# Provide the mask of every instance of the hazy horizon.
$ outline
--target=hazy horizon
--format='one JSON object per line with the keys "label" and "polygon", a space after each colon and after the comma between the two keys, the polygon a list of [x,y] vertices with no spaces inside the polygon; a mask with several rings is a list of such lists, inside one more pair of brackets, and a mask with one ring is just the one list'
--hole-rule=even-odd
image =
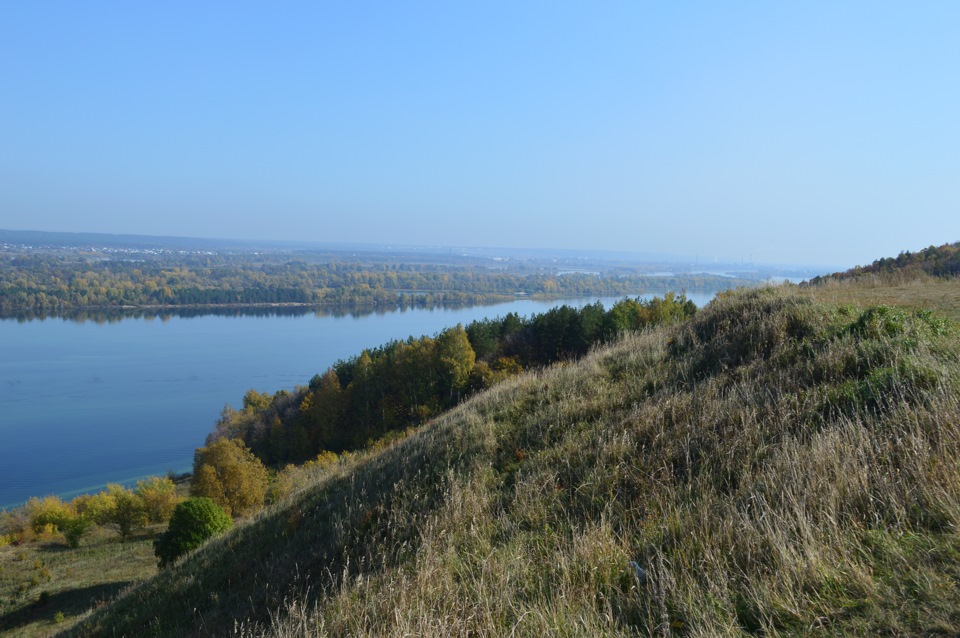
{"label": "hazy horizon", "polygon": [[[702,258],[698,255],[578,248],[545,248],[489,246],[413,244],[377,244],[366,242],[318,242],[294,239],[265,240],[252,238],[169,236],[114,233],[63,232],[0,228],[0,243],[12,241],[16,244],[31,244],[30,239],[9,234],[46,235],[35,246],[95,246],[102,240],[111,239],[101,247],[144,247],[152,241],[160,241],[159,246],[216,250],[269,250],[355,252],[394,252],[398,254],[445,254],[455,252],[459,255],[474,257],[541,259],[552,258],[611,262],[624,261],[646,266],[675,265],[686,268],[699,264],[706,268],[712,265],[791,269],[798,271],[825,273],[831,268],[840,269],[837,265],[796,264],[752,261],[746,258],[722,261],[717,258]],[[71,242],[59,244],[55,238],[64,238],[75,237]]]}
{"label": "hazy horizon", "polygon": [[20,2],[7,7],[0,28],[0,227],[20,230],[385,245],[423,245],[658,253],[724,261],[848,267],[960,239],[960,125],[960,89],[952,80],[960,48],[955,32],[960,6],[942,1],[916,6],[866,2],[773,6],[763,3],[659,5],[636,3],[488,3],[472,5],[427,2],[333,6],[294,2],[281,7],[241,3],[130,5],[116,1],[48,6]]}

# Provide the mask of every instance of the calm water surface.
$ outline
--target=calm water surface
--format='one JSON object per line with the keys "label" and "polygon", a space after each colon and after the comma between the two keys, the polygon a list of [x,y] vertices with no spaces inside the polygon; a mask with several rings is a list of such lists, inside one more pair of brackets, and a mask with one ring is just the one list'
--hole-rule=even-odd
{"label": "calm water surface", "polygon": [[[0,321],[0,508],[22,504],[28,497],[56,494],[66,497],[102,488],[108,482],[128,483],[150,475],[191,469],[194,449],[202,444],[226,402],[239,408],[243,394],[250,388],[271,392],[303,384],[336,361],[392,340],[435,333],[446,327],[512,312],[527,315],[564,303],[578,306],[596,299],[542,301],[523,300],[491,306],[400,310],[377,314],[336,315],[313,311],[216,315],[131,318],[110,322],[60,320]],[[712,291],[687,295],[702,307],[713,295]]]}

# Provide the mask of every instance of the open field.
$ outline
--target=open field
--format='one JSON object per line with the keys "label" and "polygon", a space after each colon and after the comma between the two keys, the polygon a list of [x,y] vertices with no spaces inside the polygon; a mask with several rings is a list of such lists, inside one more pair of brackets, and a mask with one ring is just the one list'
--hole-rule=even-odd
{"label": "open field", "polygon": [[806,293],[820,301],[836,304],[851,304],[863,307],[874,305],[907,306],[935,311],[956,321],[960,321],[960,279],[938,279],[925,277],[910,281],[886,284],[877,279],[866,278],[854,280],[838,281],[831,281],[819,286],[805,289]]}
{"label": "open field", "polygon": [[143,530],[126,543],[121,543],[115,533],[100,528],[84,539],[78,549],[69,549],[59,537],[42,539],[19,546],[0,547],[0,636],[21,637],[47,636],[71,626],[80,615],[112,598],[126,586],[154,575],[157,571],[152,542],[155,533],[162,530],[162,526]]}

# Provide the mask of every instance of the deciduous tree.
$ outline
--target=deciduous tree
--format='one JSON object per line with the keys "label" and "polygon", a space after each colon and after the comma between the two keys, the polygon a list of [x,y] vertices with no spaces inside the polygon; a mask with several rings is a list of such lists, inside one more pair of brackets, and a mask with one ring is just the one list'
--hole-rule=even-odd
{"label": "deciduous tree", "polygon": [[148,520],[152,523],[160,523],[168,521],[180,499],[176,493],[176,487],[172,480],[166,477],[154,477],[137,482],[134,492],[143,502]]}
{"label": "deciduous tree", "polygon": [[120,534],[121,542],[125,542],[133,532],[148,524],[147,510],[143,502],[138,496],[128,489],[116,484],[110,484],[107,488],[107,494],[112,498],[113,508],[106,514],[106,524]]}
{"label": "deciduous tree", "polygon": [[236,516],[243,516],[254,512],[264,504],[268,483],[268,473],[263,465],[239,439],[220,439],[209,445],[196,450],[191,495],[208,497],[223,508],[227,513]]}

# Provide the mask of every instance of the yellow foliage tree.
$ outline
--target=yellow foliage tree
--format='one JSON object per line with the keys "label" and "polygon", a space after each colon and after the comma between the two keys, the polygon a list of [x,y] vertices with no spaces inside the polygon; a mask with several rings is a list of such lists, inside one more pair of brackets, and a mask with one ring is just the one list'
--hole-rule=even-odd
{"label": "yellow foliage tree", "polygon": [[171,478],[154,476],[137,482],[134,493],[143,501],[148,519],[152,523],[162,523],[169,520],[176,506],[181,500],[176,493],[176,488]]}
{"label": "yellow foliage tree", "polygon": [[476,361],[476,356],[468,337],[462,325],[458,324],[455,328],[447,329],[438,336],[436,342],[442,377],[445,384],[449,389],[450,398],[459,397],[461,392],[466,386]]}
{"label": "yellow foliage tree", "polygon": [[65,503],[57,496],[47,496],[41,499],[33,497],[29,499],[25,507],[33,531],[38,534],[47,531],[58,531],[62,526],[63,521],[72,515],[73,511],[69,504]]}
{"label": "yellow foliage tree", "polygon": [[105,525],[108,521],[116,505],[114,497],[109,493],[104,490],[95,494],[89,495],[82,495],[73,499],[72,504],[78,513],[83,514],[91,520],[99,525]]}
{"label": "yellow foliage tree", "polygon": [[229,514],[236,516],[242,516],[250,514],[262,507],[266,496],[269,479],[268,471],[239,439],[220,439],[209,445],[196,450],[191,491],[191,496],[206,496],[219,505]]}

